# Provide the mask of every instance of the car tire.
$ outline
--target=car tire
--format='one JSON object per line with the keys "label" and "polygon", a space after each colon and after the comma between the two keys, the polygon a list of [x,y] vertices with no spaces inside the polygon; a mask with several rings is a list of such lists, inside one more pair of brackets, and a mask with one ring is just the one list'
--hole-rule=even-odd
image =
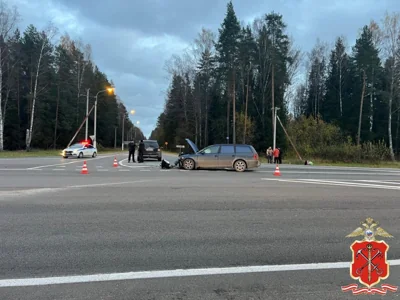
{"label": "car tire", "polygon": [[83,153],[81,151],[78,156],[78,158],[82,158],[83,157]]}
{"label": "car tire", "polygon": [[193,159],[185,159],[182,163],[182,165],[183,169],[188,170],[194,170],[195,168],[195,163]]}
{"label": "car tire", "polygon": [[97,155],[97,153],[95,151],[92,156],[94,159]]}
{"label": "car tire", "polygon": [[239,160],[235,161],[233,166],[235,170],[235,171],[240,172],[244,172],[247,168],[246,162],[242,160]]}
{"label": "car tire", "polygon": [[63,156],[64,159],[67,159],[69,157],[67,156]]}

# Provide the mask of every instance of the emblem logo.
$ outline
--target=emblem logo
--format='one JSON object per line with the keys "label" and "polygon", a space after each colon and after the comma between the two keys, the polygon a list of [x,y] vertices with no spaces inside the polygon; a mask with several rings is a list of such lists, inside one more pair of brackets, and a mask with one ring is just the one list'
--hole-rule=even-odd
{"label": "emblem logo", "polygon": [[347,236],[345,237],[351,237],[364,236],[364,240],[356,240],[350,247],[352,254],[352,262],[350,266],[350,275],[354,280],[358,280],[362,285],[367,286],[359,289],[357,284],[351,284],[347,286],[342,286],[342,291],[345,292],[352,291],[353,295],[367,294],[372,295],[376,294],[385,295],[387,291],[396,292],[399,287],[386,284],[381,284],[381,288],[373,287],[380,283],[380,281],[389,278],[389,264],[387,260],[387,254],[389,246],[385,241],[376,239],[377,236],[390,238],[394,237],[380,227],[377,226],[380,224],[371,218],[367,218],[365,221],[361,222],[362,227],[359,227]]}

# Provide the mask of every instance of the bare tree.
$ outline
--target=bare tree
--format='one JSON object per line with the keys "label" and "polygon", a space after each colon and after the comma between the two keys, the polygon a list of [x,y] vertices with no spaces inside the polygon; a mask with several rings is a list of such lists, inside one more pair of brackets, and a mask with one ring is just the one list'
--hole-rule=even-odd
{"label": "bare tree", "polygon": [[390,77],[389,84],[390,86],[388,104],[388,133],[390,154],[392,160],[396,160],[395,159],[393,148],[392,127],[392,112],[393,100],[397,92],[397,88],[395,83],[395,70],[398,66],[399,62],[399,58],[398,54],[400,50],[400,13],[396,13],[390,14],[386,12],[383,22],[383,32],[382,37],[383,47],[385,51],[386,59],[390,59]]}
{"label": "bare tree", "polygon": [[289,82],[285,87],[285,93],[284,97],[285,101],[288,105],[294,105],[293,101],[295,96],[296,87],[298,82],[297,78],[299,71],[301,65],[305,54],[301,52],[300,48],[294,45],[294,39],[290,37],[289,52],[289,59],[287,63],[287,70],[289,78]]}
{"label": "bare tree", "polygon": [[35,106],[38,95],[40,91],[38,89],[38,85],[40,77],[40,73],[43,66],[43,58],[48,55],[51,50],[50,44],[52,39],[56,36],[57,32],[57,28],[50,22],[45,29],[41,34],[41,42],[40,49],[38,55],[36,67],[34,87],[31,112],[30,123],[29,131],[27,139],[27,151],[31,150],[30,149],[33,133],[33,128],[35,113]]}
{"label": "bare tree", "polygon": [[3,70],[5,66],[5,62],[3,58],[6,50],[5,44],[9,37],[11,32],[15,29],[16,25],[20,19],[20,16],[15,5],[10,9],[4,0],[0,0],[0,151],[4,151],[4,125],[6,110],[5,112],[7,98],[3,101],[2,93],[3,89]]}

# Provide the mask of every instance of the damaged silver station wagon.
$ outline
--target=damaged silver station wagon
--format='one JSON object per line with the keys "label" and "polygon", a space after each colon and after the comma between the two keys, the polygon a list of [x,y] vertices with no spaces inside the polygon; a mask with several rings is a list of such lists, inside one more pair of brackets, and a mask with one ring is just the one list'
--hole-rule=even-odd
{"label": "damaged silver station wagon", "polygon": [[193,154],[181,154],[179,158],[179,164],[184,170],[207,169],[233,169],[239,172],[242,172],[249,169],[257,168],[261,165],[258,154],[253,146],[244,144],[219,144],[211,145],[200,150],[198,148],[190,139],[185,139],[194,152]]}

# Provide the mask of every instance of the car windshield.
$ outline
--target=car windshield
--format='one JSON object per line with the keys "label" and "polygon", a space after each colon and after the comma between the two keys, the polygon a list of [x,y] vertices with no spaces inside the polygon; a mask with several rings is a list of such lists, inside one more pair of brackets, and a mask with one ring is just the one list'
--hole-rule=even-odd
{"label": "car windshield", "polygon": [[145,146],[146,147],[159,148],[159,146],[157,142],[153,141],[146,141],[144,142]]}
{"label": "car windshield", "polygon": [[83,147],[83,145],[79,143],[75,144],[74,144],[69,147],[70,148],[79,148]]}

